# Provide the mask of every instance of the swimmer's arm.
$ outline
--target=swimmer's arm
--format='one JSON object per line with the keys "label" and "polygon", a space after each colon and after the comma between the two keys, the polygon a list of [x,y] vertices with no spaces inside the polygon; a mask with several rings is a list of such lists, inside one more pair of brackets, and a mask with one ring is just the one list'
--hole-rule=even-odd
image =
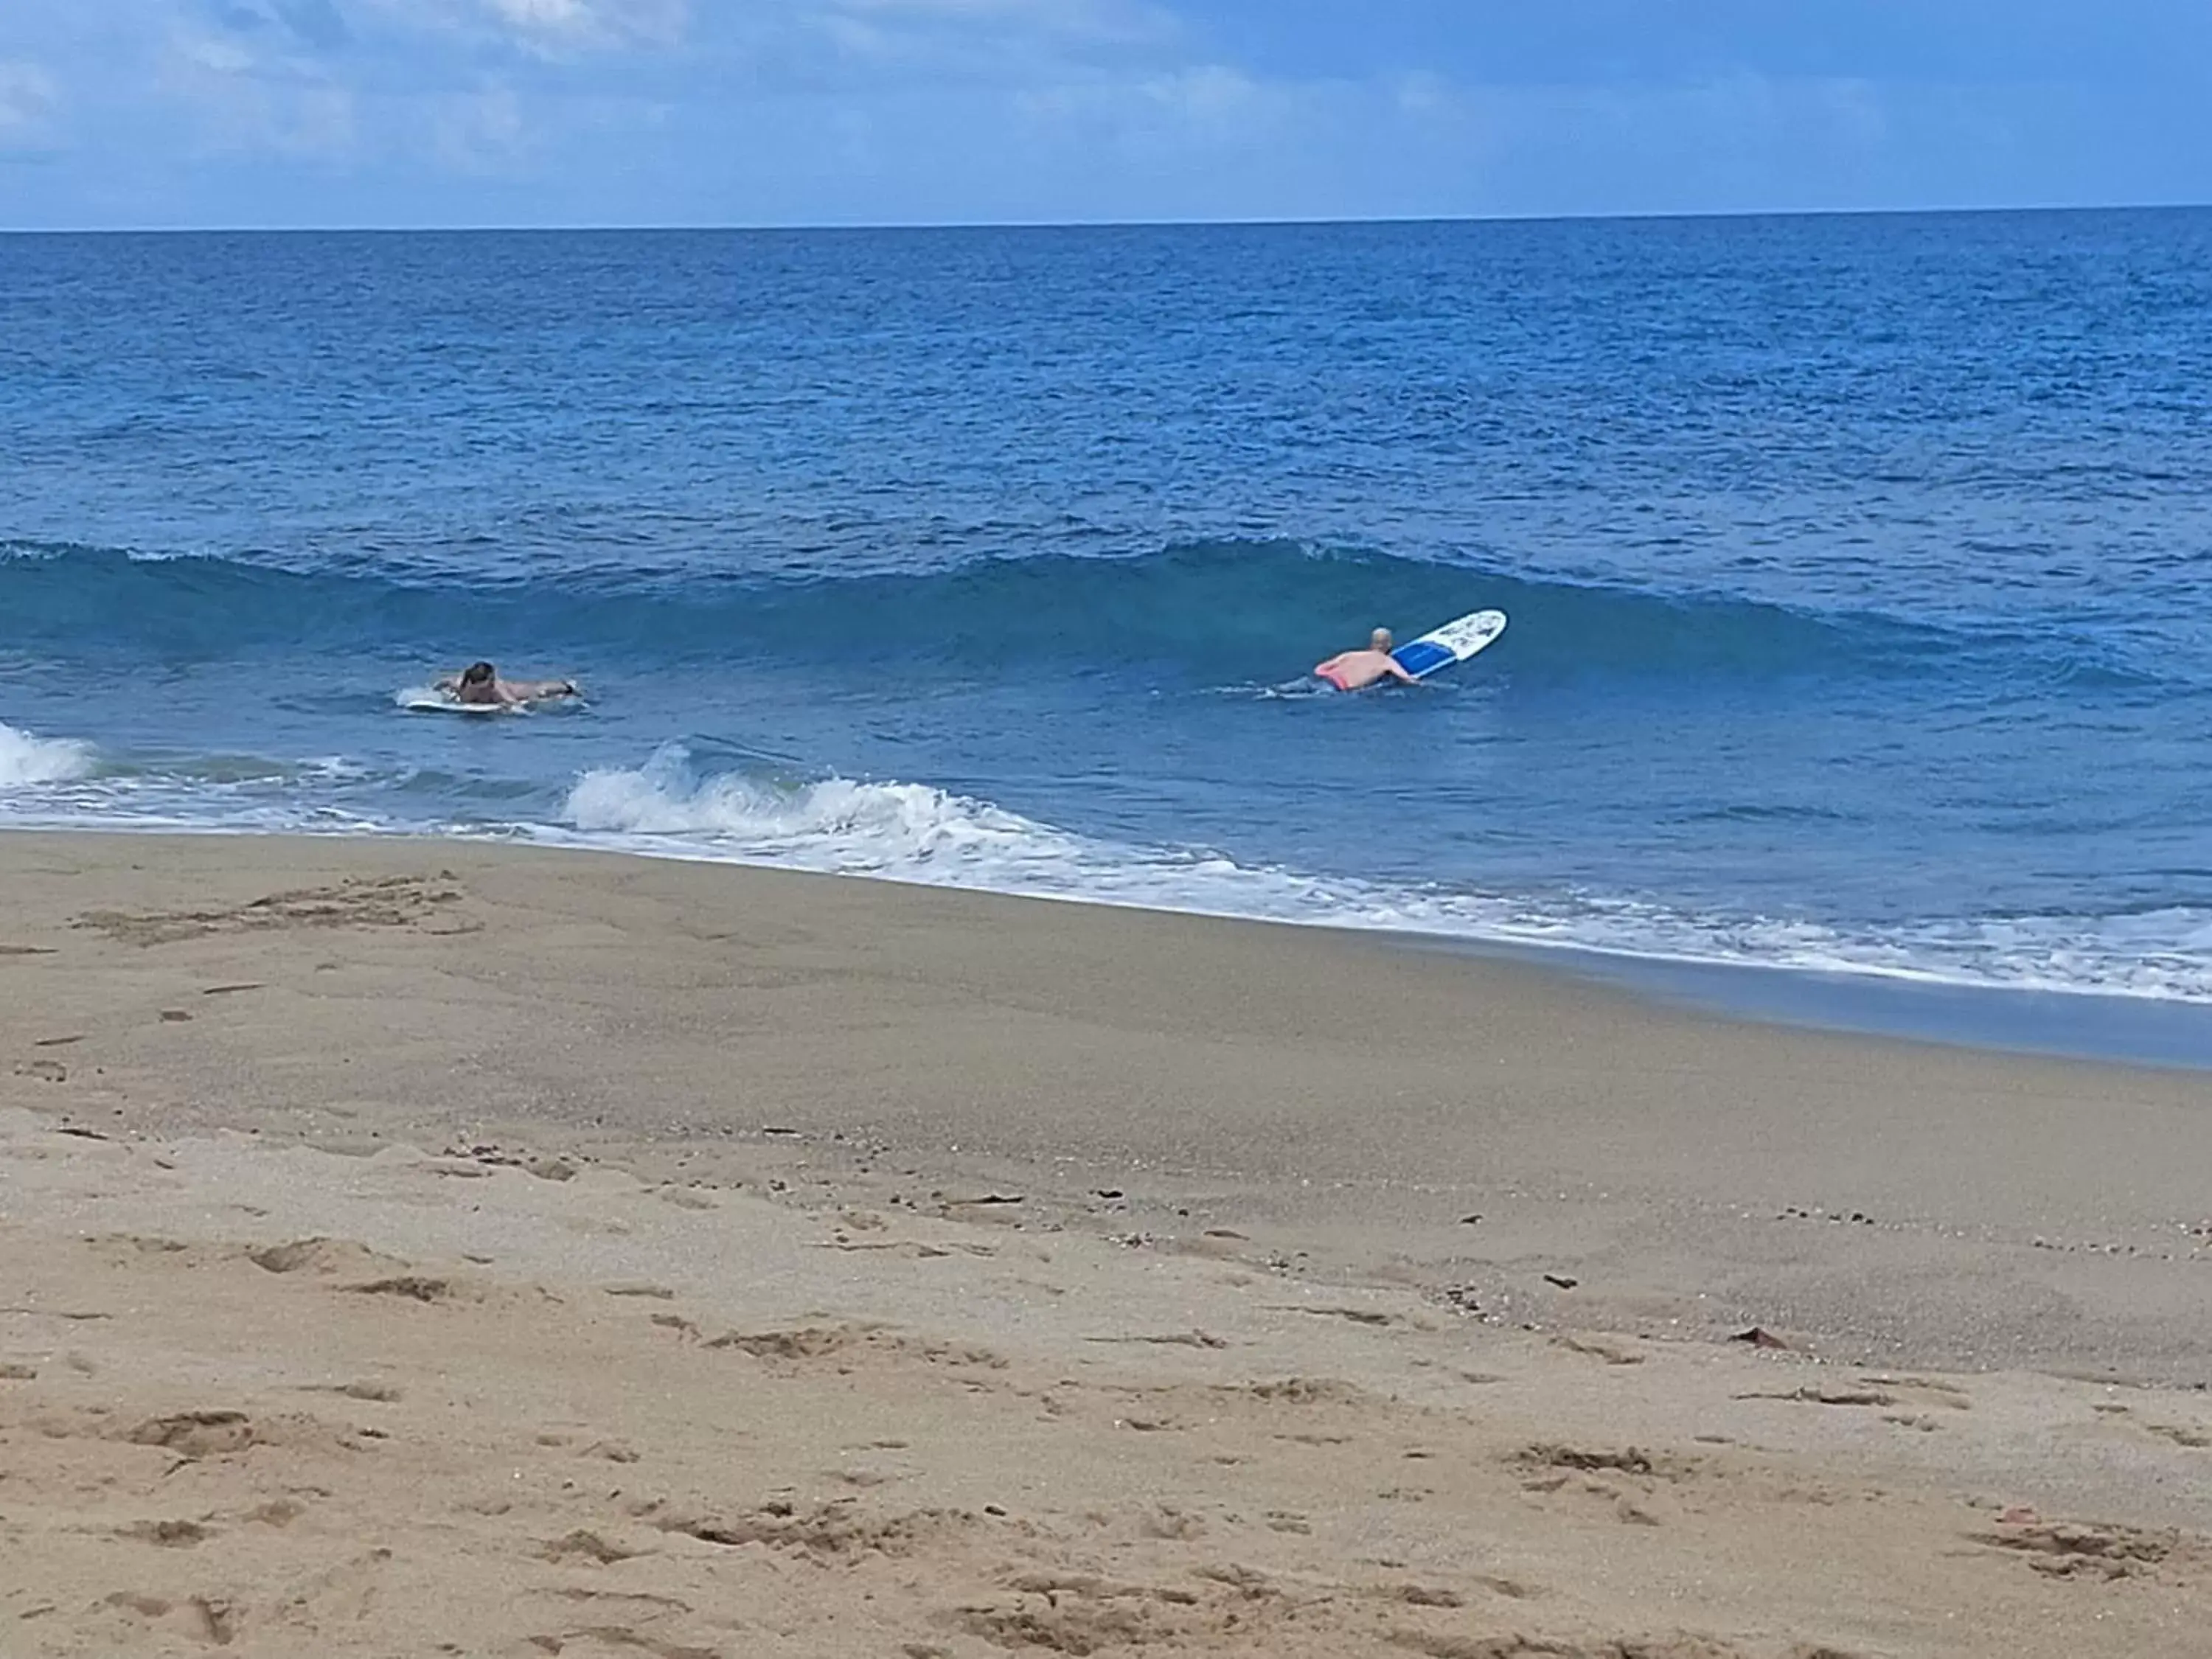
{"label": "swimmer's arm", "polygon": [[1419,684],[1417,678],[1404,668],[1395,658],[1385,654],[1385,673],[1408,686]]}

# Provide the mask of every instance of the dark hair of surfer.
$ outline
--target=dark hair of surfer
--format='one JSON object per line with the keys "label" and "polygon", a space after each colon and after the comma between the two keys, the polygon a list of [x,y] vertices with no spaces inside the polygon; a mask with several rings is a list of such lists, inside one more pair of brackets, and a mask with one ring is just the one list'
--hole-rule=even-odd
{"label": "dark hair of surfer", "polygon": [[493,665],[487,661],[480,661],[472,664],[464,671],[460,678],[460,683],[465,685],[472,685],[490,683],[495,678],[495,670]]}

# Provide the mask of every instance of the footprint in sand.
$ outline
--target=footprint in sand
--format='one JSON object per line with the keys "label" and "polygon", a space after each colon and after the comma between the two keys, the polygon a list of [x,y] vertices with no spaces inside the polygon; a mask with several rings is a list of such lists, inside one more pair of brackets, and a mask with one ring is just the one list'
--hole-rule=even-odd
{"label": "footprint in sand", "polygon": [[831,1327],[809,1327],[754,1333],[731,1332],[707,1341],[704,1345],[708,1349],[734,1351],[763,1360],[788,1363],[817,1360],[838,1355],[866,1343],[872,1332],[867,1326],[848,1324]]}
{"label": "footprint in sand", "polygon": [[365,1274],[402,1272],[409,1264],[379,1254],[357,1243],[317,1236],[245,1251],[246,1259],[266,1272],[280,1275],[303,1273],[322,1277],[349,1273]]}
{"label": "footprint in sand", "polygon": [[2180,1447],[2194,1449],[2212,1448],[2212,1434],[2192,1426],[2146,1422],[2142,1425],[2145,1432]]}
{"label": "footprint in sand", "polygon": [[188,1461],[238,1453],[256,1443],[255,1425],[244,1413],[234,1410],[198,1410],[142,1421],[119,1437],[130,1443],[167,1449]]}
{"label": "footprint in sand", "polygon": [[372,1382],[299,1385],[303,1392],[325,1393],[368,1403],[398,1403],[403,1397],[403,1390],[393,1385]]}
{"label": "footprint in sand", "polygon": [[2111,1580],[2146,1575],[2176,1554],[2185,1541],[2179,1533],[2159,1533],[2114,1524],[2036,1522],[1968,1534],[1973,1541],[2023,1558],[2031,1569],[2048,1577]]}
{"label": "footprint in sand", "polygon": [[117,1535],[124,1539],[147,1543],[163,1548],[191,1548],[216,1535],[212,1528],[196,1522],[182,1519],[167,1519],[137,1522],[118,1529]]}
{"label": "footprint in sand", "polygon": [[1664,1486],[1686,1480],[1698,1467],[1693,1461],[1655,1455],[1632,1446],[1616,1449],[1541,1443],[1526,1448],[1505,1460],[1521,1473],[1522,1492],[1540,1498],[1572,1489],[1583,1496],[1611,1503],[1617,1518],[1626,1524],[1656,1528],[1662,1521],[1649,1504]]}
{"label": "footprint in sand", "polygon": [[600,1565],[610,1565],[653,1553],[644,1547],[629,1547],[611,1542],[596,1532],[579,1528],[541,1546],[538,1553],[542,1559],[559,1563],[581,1559]]}
{"label": "footprint in sand", "polygon": [[222,1647],[230,1645],[235,1633],[236,1614],[227,1600],[198,1595],[180,1600],[135,1592],[118,1591],[107,1596],[102,1605],[157,1628],[179,1634],[208,1646]]}
{"label": "footprint in sand", "polygon": [[1568,1352],[1598,1359],[1610,1366],[1632,1366],[1644,1364],[1645,1355],[1623,1342],[1587,1336],[1563,1334],[1552,1338],[1553,1345]]}
{"label": "footprint in sand", "polygon": [[392,1297],[425,1304],[443,1302],[454,1293],[451,1281],[440,1278],[404,1273],[338,1287],[346,1293]]}

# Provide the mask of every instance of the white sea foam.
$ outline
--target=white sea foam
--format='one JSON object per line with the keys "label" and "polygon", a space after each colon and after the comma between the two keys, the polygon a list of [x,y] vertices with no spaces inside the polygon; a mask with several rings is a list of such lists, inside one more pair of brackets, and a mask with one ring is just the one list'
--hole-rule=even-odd
{"label": "white sea foam", "polygon": [[744,854],[769,861],[841,872],[951,878],[964,871],[980,886],[1081,858],[1085,843],[1002,809],[916,783],[860,783],[837,778],[789,787],[732,773],[696,779],[680,747],[662,750],[643,769],[592,771],[583,775],[568,795],[566,815],[578,830],[650,837],[692,836],[725,854]]}
{"label": "white sea foam", "polygon": [[753,770],[698,773],[680,745],[663,749],[641,767],[590,771],[574,781],[555,823],[379,818],[313,786],[357,783],[362,769],[338,758],[269,774],[100,771],[89,745],[0,727],[0,821],[20,826],[521,837],[685,859],[717,860],[1156,909],[1589,951],[1674,962],[1812,970],[1910,981],[2088,994],[2212,1005],[2212,910],[2179,907],[2116,915],[1932,919],[1852,928],[1800,918],[1701,913],[1629,896],[1594,892],[1492,893],[1457,887],[1367,882],[1243,863],[1201,849],[1129,846],[1073,834],[985,801],[909,781],[781,781]]}
{"label": "white sea foam", "polygon": [[93,770],[94,753],[90,744],[66,738],[44,738],[0,723],[0,789],[67,781],[87,776]]}
{"label": "white sea foam", "polygon": [[1915,981],[2212,1003],[2212,913],[2182,908],[2121,917],[2039,916],[1929,921],[1861,934],[1803,919],[1702,915],[1626,896],[1553,892],[1539,898],[1434,887],[1396,886],[1245,865],[1200,850],[1132,848],[1072,835],[990,804],[916,784],[833,780],[784,785],[737,773],[696,776],[680,747],[669,747],[641,768],[588,772],[570,790],[560,838],[666,856],[708,859],[1143,908],[1584,951],[1688,963],[1774,967]]}

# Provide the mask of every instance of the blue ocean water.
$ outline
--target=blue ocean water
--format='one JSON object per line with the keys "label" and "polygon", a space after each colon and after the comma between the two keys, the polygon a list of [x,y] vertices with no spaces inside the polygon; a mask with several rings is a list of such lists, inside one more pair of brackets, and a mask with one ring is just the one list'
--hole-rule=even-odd
{"label": "blue ocean water", "polygon": [[[1680,959],[2212,1003],[2212,212],[2126,212],[1689,221],[878,232],[0,236],[0,822],[496,836]],[[1495,649],[1419,690],[1314,696],[1304,671],[1384,623],[1403,636],[1490,605],[1513,618]],[[400,694],[475,657],[584,682],[588,708],[471,721],[404,712]]]}

